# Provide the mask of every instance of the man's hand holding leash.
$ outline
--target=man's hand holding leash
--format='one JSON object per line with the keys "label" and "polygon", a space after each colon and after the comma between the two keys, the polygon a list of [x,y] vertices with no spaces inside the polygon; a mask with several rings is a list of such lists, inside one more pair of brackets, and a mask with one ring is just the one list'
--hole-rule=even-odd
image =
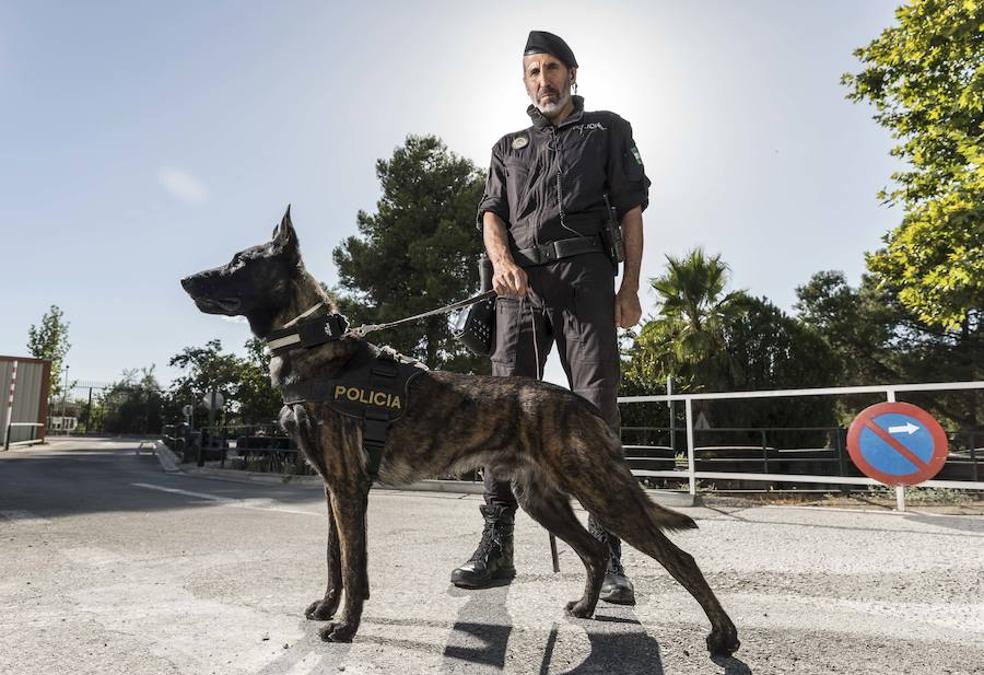
{"label": "man's hand holding leash", "polygon": [[506,225],[499,216],[491,212],[485,212],[483,216],[483,237],[486,249],[493,266],[493,288],[498,295],[520,297],[525,297],[528,290],[528,277],[526,272],[515,263],[509,250]]}

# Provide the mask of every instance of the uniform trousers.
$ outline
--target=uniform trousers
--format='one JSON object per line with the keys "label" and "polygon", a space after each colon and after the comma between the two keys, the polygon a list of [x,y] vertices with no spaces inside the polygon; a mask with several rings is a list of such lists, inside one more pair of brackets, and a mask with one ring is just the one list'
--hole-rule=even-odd
{"label": "uniform trousers", "polygon": [[[619,429],[617,398],[620,365],[615,321],[614,269],[606,254],[594,252],[526,269],[529,291],[524,299],[499,296],[496,301],[495,348],[491,358],[493,375],[539,377],[552,345],[556,343],[560,360],[571,389],[598,407],[604,418],[617,434]],[[484,472],[485,501],[490,506],[504,506],[515,509],[517,505],[509,481],[497,480],[487,466]]]}

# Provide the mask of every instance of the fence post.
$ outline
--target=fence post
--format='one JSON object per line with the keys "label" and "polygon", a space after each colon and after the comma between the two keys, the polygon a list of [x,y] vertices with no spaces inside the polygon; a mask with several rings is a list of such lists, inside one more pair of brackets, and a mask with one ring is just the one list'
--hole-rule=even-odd
{"label": "fence post", "polygon": [[[669,410],[669,436],[670,442],[669,444],[674,453],[676,449],[675,435],[674,402],[672,399],[668,399],[667,402]],[[672,377],[668,375],[667,377],[666,390],[668,396],[672,396],[673,392],[672,381]]]}
{"label": "fence post", "polygon": [[980,480],[979,478],[978,461],[976,455],[976,432],[972,429],[969,433],[970,446],[969,444],[969,452],[972,463],[972,467],[973,479],[975,482]]}
{"label": "fence post", "polygon": [[761,429],[760,432],[763,458],[764,468],[764,473],[769,474],[768,452],[767,447],[766,433],[765,429]]}
{"label": "fence post", "polygon": [[686,398],[685,402],[687,433],[688,467],[689,483],[689,493],[696,496],[695,458],[694,433],[693,422],[692,399]]}

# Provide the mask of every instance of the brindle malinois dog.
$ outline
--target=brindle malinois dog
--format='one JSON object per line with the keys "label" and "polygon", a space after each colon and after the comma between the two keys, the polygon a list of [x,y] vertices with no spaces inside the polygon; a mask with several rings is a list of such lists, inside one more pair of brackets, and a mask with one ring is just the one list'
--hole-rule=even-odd
{"label": "brindle malinois dog", "polygon": [[[692,518],[652,503],[624,463],[620,442],[593,405],[566,389],[528,378],[479,376],[426,371],[411,380],[408,405],[389,430],[379,471],[380,482],[398,484],[491,464],[496,476],[509,476],[520,505],[536,521],[571,546],[585,564],[587,574],[583,595],[565,607],[572,617],[592,617],[607,567],[609,549],[582,526],[572,510],[570,498],[575,497],[605,528],[663,565],[700,603],[713,627],[705,642],[713,655],[729,655],[740,647],[736,629],[690,555],[673,544],[663,531],[697,527]],[[345,594],[342,614],[319,631],[324,641],[352,641],[359,626],[364,602],[368,597],[366,511],[371,482],[359,419],[341,415],[324,402],[304,402],[283,407],[279,421],[324,481],[330,522],[327,549],[327,590],[304,612],[308,619],[331,620]],[[203,313],[246,316],[254,335],[264,338],[316,305],[322,314],[334,312],[331,300],[304,267],[288,210],[270,242],[236,253],[229,264],[185,278],[181,283]],[[335,377],[352,357],[380,351],[363,339],[348,336],[310,348],[299,348],[271,359],[272,384],[281,388],[311,377]]]}

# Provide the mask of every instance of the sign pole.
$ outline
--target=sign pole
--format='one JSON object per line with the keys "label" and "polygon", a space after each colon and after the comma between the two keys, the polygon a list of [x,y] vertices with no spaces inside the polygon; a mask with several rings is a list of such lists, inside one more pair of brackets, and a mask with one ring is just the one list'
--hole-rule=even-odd
{"label": "sign pole", "polygon": [[[901,485],[897,485],[895,488],[897,511],[901,512],[905,512],[905,487]],[[889,389],[887,392],[887,402],[896,402],[895,390]]]}

